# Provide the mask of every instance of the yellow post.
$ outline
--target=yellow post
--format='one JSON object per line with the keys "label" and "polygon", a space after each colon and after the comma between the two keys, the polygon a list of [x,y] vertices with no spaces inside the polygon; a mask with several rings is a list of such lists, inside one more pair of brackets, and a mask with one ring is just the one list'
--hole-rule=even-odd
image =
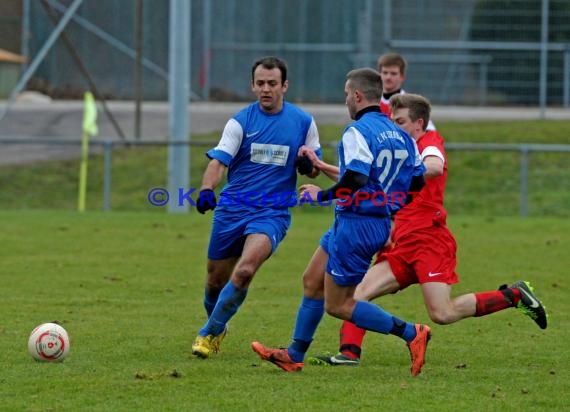
{"label": "yellow post", "polygon": [[97,110],[94,98],[91,92],[86,92],[84,96],[84,108],[82,130],[81,158],[79,179],[78,202],[78,212],[85,212],[87,181],[88,160],[89,150],[89,135],[94,136],[98,134],[98,130],[96,122],[97,118]]}

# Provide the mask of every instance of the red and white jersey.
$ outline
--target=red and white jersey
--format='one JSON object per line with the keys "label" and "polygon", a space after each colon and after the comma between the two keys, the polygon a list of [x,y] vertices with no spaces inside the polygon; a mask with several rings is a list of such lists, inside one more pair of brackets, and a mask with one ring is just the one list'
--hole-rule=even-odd
{"label": "red and white jersey", "polygon": [[[382,97],[380,101],[380,108],[381,112],[387,115],[389,119],[391,119],[391,115],[389,99],[385,98],[383,94]],[[435,131],[436,129],[434,123],[430,120],[428,124],[427,129],[429,131]],[[399,94],[404,94],[406,93],[404,89],[400,89]]]}
{"label": "red and white jersey", "polygon": [[443,174],[439,176],[425,179],[425,185],[410,204],[403,208],[396,214],[395,221],[395,229],[394,238],[399,237],[416,229],[433,226],[435,220],[445,226],[447,213],[443,206],[444,196],[447,174],[447,161],[444,148],[444,142],[439,132],[428,130],[416,141],[422,160],[429,156],[435,156],[441,159],[444,163],[444,167]]}

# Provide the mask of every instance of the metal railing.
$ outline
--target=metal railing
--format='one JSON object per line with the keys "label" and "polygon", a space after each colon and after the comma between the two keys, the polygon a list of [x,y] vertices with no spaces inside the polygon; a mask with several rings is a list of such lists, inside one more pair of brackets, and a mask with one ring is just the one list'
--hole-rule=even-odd
{"label": "metal railing", "polygon": [[519,174],[520,178],[520,216],[524,217],[528,216],[528,208],[529,190],[528,186],[529,174],[529,152],[547,152],[570,153],[570,145],[566,144],[510,144],[488,143],[446,143],[445,146],[446,151],[465,151],[516,152],[520,152],[520,170]]}
{"label": "metal railing", "polygon": [[[446,151],[452,151],[473,152],[477,151],[498,152],[515,152],[520,154],[520,166],[519,171],[520,185],[519,189],[520,195],[519,213],[522,218],[528,216],[529,204],[529,154],[533,152],[554,153],[570,153],[570,144],[529,144],[515,143],[511,144],[493,143],[450,143],[445,144]],[[162,140],[132,141],[121,141],[104,138],[90,141],[90,148],[101,148],[103,153],[103,211],[111,211],[112,175],[112,154],[114,149],[119,147],[150,146],[168,147],[186,145],[193,147],[214,147],[218,141],[169,142]],[[71,140],[52,138],[5,138],[0,140],[0,145],[51,145],[74,146],[80,147],[81,142],[77,140]],[[337,149],[337,142],[325,142],[322,147],[332,149]]]}

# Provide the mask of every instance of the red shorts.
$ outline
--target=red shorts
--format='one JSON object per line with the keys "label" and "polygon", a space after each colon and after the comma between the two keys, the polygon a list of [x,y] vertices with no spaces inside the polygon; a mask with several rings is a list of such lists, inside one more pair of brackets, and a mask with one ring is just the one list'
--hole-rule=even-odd
{"label": "red shorts", "polygon": [[455,271],[456,265],[456,241],[447,226],[436,224],[430,227],[419,229],[406,234],[400,238],[396,238],[392,247],[385,247],[378,254],[375,264],[387,259],[398,282],[403,289],[414,283],[442,282],[448,284],[457,284],[459,280]]}

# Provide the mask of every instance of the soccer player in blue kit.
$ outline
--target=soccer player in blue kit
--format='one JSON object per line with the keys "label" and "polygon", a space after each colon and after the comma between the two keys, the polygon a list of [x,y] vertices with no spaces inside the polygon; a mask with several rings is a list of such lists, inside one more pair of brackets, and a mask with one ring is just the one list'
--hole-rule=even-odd
{"label": "soccer player in blue kit", "polygon": [[[391,224],[391,216],[402,207],[406,197],[401,195],[422,188],[424,168],[414,140],[404,131],[394,126],[387,116],[380,112],[379,102],[382,95],[382,83],[380,73],[372,69],[363,68],[350,71],[346,77],[345,89],[346,103],[352,122],[345,128],[338,148],[339,162],[339,181],[329,189],[323,190],[314,185],[301,185],[302,199],[308,197],[313,200],[335,198],[342,198],[342,202],[337,201],[334,223],[323,236],[303,275],[304,294],[298,311],[291,344],[285,349],[272,349],[258,342],[252,342],[252,348],[262,359],[273,363],[284,370],[290,372],[302,370],[304,358],[325,310],[334,317],[351,321],[362,328],[385,334],[394,334],[406,342],[410,352],[413,370],[420,370],[424,362],[425,353],[430,336],[430,328],[426,325],[408,323],[395,317],[373,303],[354,300],[354,291],[368,270],[372,257],[388,241]],[[375,196],[382,192],[387,200]]]}
{"label": "soccer player in blue kit", "polygon": [[[289,207],[296,203],[296,171],[313,178],[318,174],[308,157],[297,157],[298,151],[303,146],[309,146],[321,157],[318,131],[312,115],[283,100],[288,87],[286,62],[276,57],[264,57],[254,62],[251,72],[252,80],[251,87],[258,100],[243,109],[227,122],[218,145],[207,152],[207,156],[211,159],[204,173],[201,188],[196,207],[200,213],[215,209],[208,251],[207,274],[204,298],[204,304],[208,317],[206,324],[201,328],[192,346],[192,353],[202,359],[218,352],[227,329],[227,323],[245,300],[250,283],[263,262],[270,257],[285,236],[291,220]],[[227,183],[220,194],[219,202],[215,197],[214,190],[221,180],[228,168]]]}

